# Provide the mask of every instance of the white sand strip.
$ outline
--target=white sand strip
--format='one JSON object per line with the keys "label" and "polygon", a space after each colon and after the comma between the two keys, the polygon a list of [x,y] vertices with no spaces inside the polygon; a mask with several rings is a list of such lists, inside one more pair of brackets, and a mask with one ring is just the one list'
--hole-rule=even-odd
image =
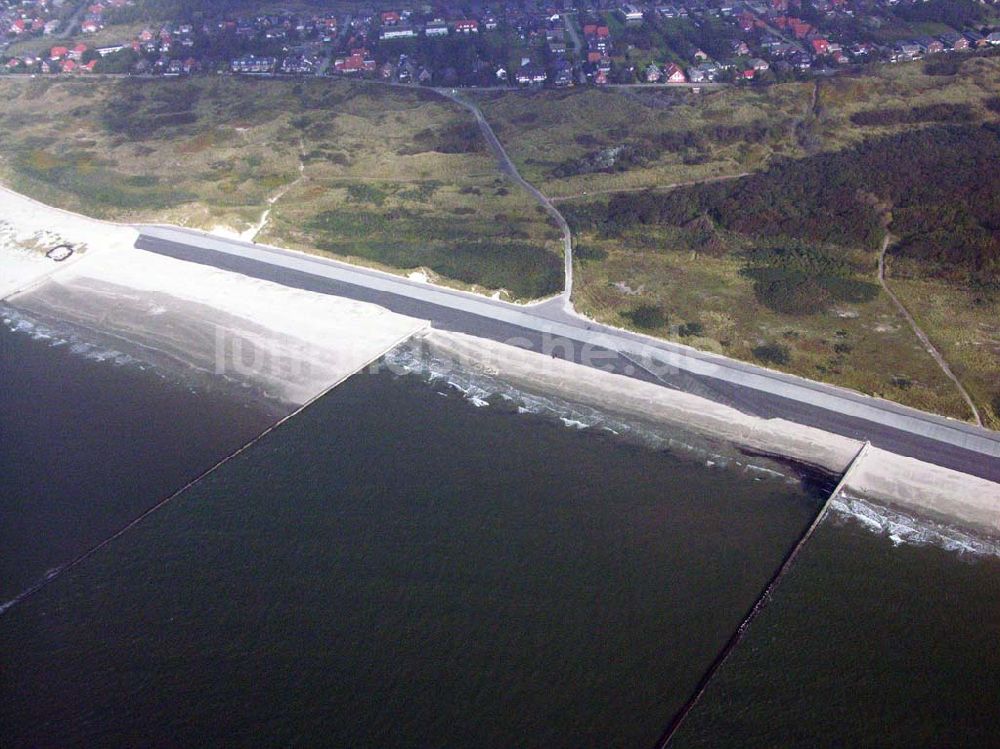
{"label": "white sand strip", "polygon": [[[201,372],[251,384],[282,401],[299,405],[344,379],[423,327],[427,322],[398,315],[377,306],[285,286],[133,249],[138,233],[134,228],[105,223],[49,207],[0,187],[0,298],[16,308],[99,331]],[[74,247],[75,254],[61,264],[45,257],[45,252],[62,243]]]}
{"label": "white sand strip", "polygon": [[[0,186],[0,300],[32,287],[49,276],[78,263],[86,256],[109,250],[132,248],[139,233],[133,228],[99,221],[48,206]],[[60,263],[45,257],[46,252],[61,244],[67,244],[74,248],[74,256]]]}
{"label": "white sand strip", "polygon": [[937,521],[959,524],[1000,538],[1000,484],[872,447],[847,483],[845,490],[853,496],[909,511]]}
{"label": "white sand strip", "polygon": [[784,457],[835,473],[844,472],[861,447],[861,442],[781,419],[763,419],[691,394],[584,366],[519,348],[458,333],[430,330],[423,337],[436,356],[450,358],[464,368],[480,369],[529,391],[555,394],[585,405],[615,413],[677,426],[708,437],[726,440],[744,448],[763,454]]}
{"label": "white sand strip", "polygon": [[[466,368],[480,369],[532,392],[550,393],[609,412],[669,424],[713,438],[720,438],[755,452],[784,457],[835,473],[844,473],[862,447],[861,442],[789,421],[756,417],[694,395],[555,359],[519,348],[455,333],[431,330],[422,337],[435,356],[451,360]],[[845,482],[844,492],[885,505],[905,509],[915,514],[1000,538],[1000,484],[870,446]]]}

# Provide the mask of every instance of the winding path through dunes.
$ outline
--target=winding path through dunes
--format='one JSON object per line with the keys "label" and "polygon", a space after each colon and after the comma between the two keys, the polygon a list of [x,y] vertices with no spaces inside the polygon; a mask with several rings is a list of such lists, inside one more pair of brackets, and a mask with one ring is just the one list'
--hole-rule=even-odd
{"label": "winding path through dunes", "polygon": [[569,201],[604,194],[613,194],[637,192],[650,192],[667,191],[684,187],[728,181],[750,176],[751,172],[743,172],[735,174],[722,175],[700,179],[661,185],[621,188],[602,189],[567,195],[556,196],[550,199],[553,203]]}
{"label": "winding path through dunes", "polygon": [[[572,303],[573,277],[572,233],[568,223],[554,203],[604,193],[640,192],[652,189],[666,190],[682,187],[749,177],[749,173],[726,175],[665,185],[652,188],[646,187],[596,191],[588,193],[550,198],[522,177],[481,110],[476,104],[462,97],[456,89],[435,89],[439,94],[459,104],[473,113],[485,138],[496,157],[501,171],[533,196],[558,224],[563,234],[565,284],[563,293],[556,298],[562,301],[562,310],[565,315],[581,320],[589,319],[576,312]],[[878,279],[881,286],[899,310],[925,348],[948,378],[954,383],[970,410],[976,426],[983,427],[982,418],[973,400],[947,362],[896,295],[888,286],[885,279],[885,256],[892,237],[887,233],[880,249],[878,260]],[[813,86],[806,117],[815,117],[819,101],[819,80]],[[551,301],[542,304],[552,305]]]}
{"label": "winding path through dunes", "polygon": [[457,89],[436,89],[438,93],[469,110],[474,116],[486,140],[497,159],[500,170],[509,178],[533,196],[537,201],[555,221],[563,234],[564,256],[564,290],[560,296],[566,308],[571,309],[571,301],[573,281],[572,233],[568,223],[552,201],[536,187],[522,177],[479,107],[459,94]]}

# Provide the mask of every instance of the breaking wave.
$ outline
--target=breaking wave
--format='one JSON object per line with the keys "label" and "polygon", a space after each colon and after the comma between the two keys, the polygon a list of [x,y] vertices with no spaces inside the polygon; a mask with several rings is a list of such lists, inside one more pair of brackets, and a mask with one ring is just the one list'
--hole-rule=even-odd
{"label": "breaking wave", "polygon": [[133,365],[143,369],[149,364],[129,354],[85,336],[81,331],[69,325],[65,325],[54,322],[47,322],[35,317],[30,317],[19,310],[4,305],[0,310],[0,321],[9,331],[30,336],[34,340],[46,342],[53,347],[67,347],[72,353],[94,361],[107,362],[120,366]]}
{"label": "breaking wave", "polygon": [[842,492],[830,502],[829,509],[843,520],[852,520],[873,533],[885,537],[895,545],[934,546],[968,557],[989,556],[1000,556],[1000,541],[981,537],[928,519],[918,518],[893,509],[878,505]]}
{"label": "breaking wave", "polygon": [[672,426],[623,418],[607,411],[580,404],[554,395],[530,392],[485,371],[456,366],[453,360],[437,357],[417,342],[406,342],[383,356],[382,365],[394,373],[417,376],[429,383],[442,384],[476,407],[502,406],[514,413],[546,417],[574,430],[591,430],[657,450],[662,450],[700,462],[711,468],[737,470],[756,480],[779,480],[789,483],[799,483],[801,476],[787,474],[788,467],[761,457],[751,461],[735,447],[726,443],[712,442],[693,433],[687,433]]}
{"label": "breaking wave", "polygon": [[188,362],[179,361],[176,357],[151,345],[122,336],[96,330],[83,324],[61,320],[34,312],[30,312],[0,303],[0,324],[12,333],[24,335],[55,348],[65,348],[73,354],[89,360],[119,367],[129,367],[186,388],[192,392],[210,391],[241,399],[249,399],[273,409],[280,415],[286,411],[286,405],[279,394],[270,393],[263,387],[246,379],[212,371]]}

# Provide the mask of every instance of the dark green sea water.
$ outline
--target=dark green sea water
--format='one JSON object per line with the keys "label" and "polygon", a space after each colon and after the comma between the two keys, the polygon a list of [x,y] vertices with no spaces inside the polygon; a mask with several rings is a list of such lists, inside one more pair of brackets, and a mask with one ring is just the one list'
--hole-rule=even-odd
{"label": "dark green sea water", "polygon": [[[469,746],[650,746],[818,507],[818,497],[783,479],[766,479],[622,442],[611,435],[567,428],[557,420],[471,405],[453,390],[387,374],[356,376],[106,547],[0,617],[0,720],[5,746],[279,744],[388,747]],[[90,496],[65,496],[85,519],[99,503]],[[127,472],[127,460],[115,453],[113,470]]]}
{"label": "dark green sea water", "polygon": [[72,327],[42,323],[0,304],[0,584],[0,605],[112,533],[252,438],[290,408],[192,387],[185,378],[148,367],[107,341],[88,340]]}
{"label": "dark green sea water", "polygon": [[777,590],[772,602],[759,616],[670,744],[677,747],[784,747],[788,746],[995,747],[1000,743],[1000,559],[994,556],[963,557],[933,545],[896,545],[857,522],[833,515],[823,522]]}
{"label": "dark green sea water", "polygon": [[[763,473],[706,465],[706,456],[634,445],[599,429],[568,429],[559,419],[518,413],[511,405],[477,408],[447,385],[385,374],[355,376],[77,566],[0,616],[0,742],[4,747],[274,745],[362,747],[651,747],[812,517],[823,492]],[[825,521],[677,736],[677,746],[991,745],[994,734],[1000,672],[1000,560],[902,544],[834,515]],[[0,517],[5,591],[14,591],[93,544],[264,427],[275,413],[224,393],[187,388],[150,370],[89,359],[65,347],[0,330]]]}

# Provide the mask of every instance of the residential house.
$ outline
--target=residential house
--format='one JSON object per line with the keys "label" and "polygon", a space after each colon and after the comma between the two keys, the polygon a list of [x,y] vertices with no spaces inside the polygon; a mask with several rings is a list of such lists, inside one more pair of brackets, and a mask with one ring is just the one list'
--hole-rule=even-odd
{"label": "residential house", "polygon": [[928,36],[924,36],[915,40],[915,43],[919,45],[924,54],[935,54],[945,51],[945,46],[941,41]]}
{"label": "residential house", "polygon": [[441,19],[436,19],[426,24],[424,31],[426,37],[434,37],[447,36],[449,33],[449,28],[447,23]]}
{"label": "residential house", "polygon": [[627,24],[641,24],[644,19],[643,11],[635,5],[629,3],[625,3],[619,9],[619,14],[624,19]]}
{"label": "residential house", "polygon": [[810,39],[810,44],[815,55],[820,56],[828,55],[830,51],[829,49],[830,43],[827,39],[820,37]]}
{"label": "residential house", "polygon": [[669,63],[664,70],[664,81],[669,84],[687,83],[687,78],[683,70],[676,63]]}
{"label": "residential house", "polygon": [[978,48],[989,45],[989,43],[983,35],[973,30],[964,32],[963,34],[968,41],[971,48]]}
{"label": "residential house", "polygon": [[301,54],[296,54],[287,56],[283,61],[281,67],[281,72],[285,74],[293,74],[310,75],[315,73],[318,67],[318,61],[313,57]]}
{"label": "residential house", "polygon": [[655,64],[651,63],[644,71],[644,76],[647,83],[658,83],[662,77],[662,70]]}
{"label": "residential house", "polygon": [[375,71],[376,67],[376,63],[374,59],[370,58],[366,49],[361,48],[352,50],[352,54],[345,58],[339,58],[334,61],[334,71],[345,74],[358,74]]}
{"label": "residential house", "polygon": [[554,65],[553,84],[557,87],[567,87],[573,85],[572,66],[565,60],[560,60]]}
{"label": "residential house", "polygon": [[922,49],[918,44],[911,42],[901,42],[896,45],[891,54],[890,58],[892,62],[912,61],[918,59],[922,56]]}
{"label": "residential house", "polygon": [[277,65],[277,59],[273,57],[259,57],[252,54],[232,60],[230,67],[233,73],[262,75],[263,74],[273,74]]}
{"label": "residential house", "polygon": [[520,67],[516,74],[515,79],[518,84],[524,86],[537,86],[543,84],[547,79],[547,75],[545,71],[542,67],[531,62],[529,62]]}
{"label": "residential house", "polygon": [[687,72],[690,82],[695,83],[713,82],[719,77],[719,67],[713,63],[702,63],[702,64],[690,67]]}
{"label": "residential house", "polygon": [[938,36],[939,39],[948,50],[961,51],[967,50],[970,45],[967,38],[956,32],[949,32]]}
{"label": "residential house", "polygon": [[478,33],[479,29],[478,21],[471,19],[461,19],[454,22],[453,26],[455,33],[464,34],[471,34]]}
{"label": "residential house", "polygon": [[385,27],[380,30],[379,37],[382,40],[388,40],[408,38],[413,38],[417,36],[415,29],[408,25],[394,25]]}

